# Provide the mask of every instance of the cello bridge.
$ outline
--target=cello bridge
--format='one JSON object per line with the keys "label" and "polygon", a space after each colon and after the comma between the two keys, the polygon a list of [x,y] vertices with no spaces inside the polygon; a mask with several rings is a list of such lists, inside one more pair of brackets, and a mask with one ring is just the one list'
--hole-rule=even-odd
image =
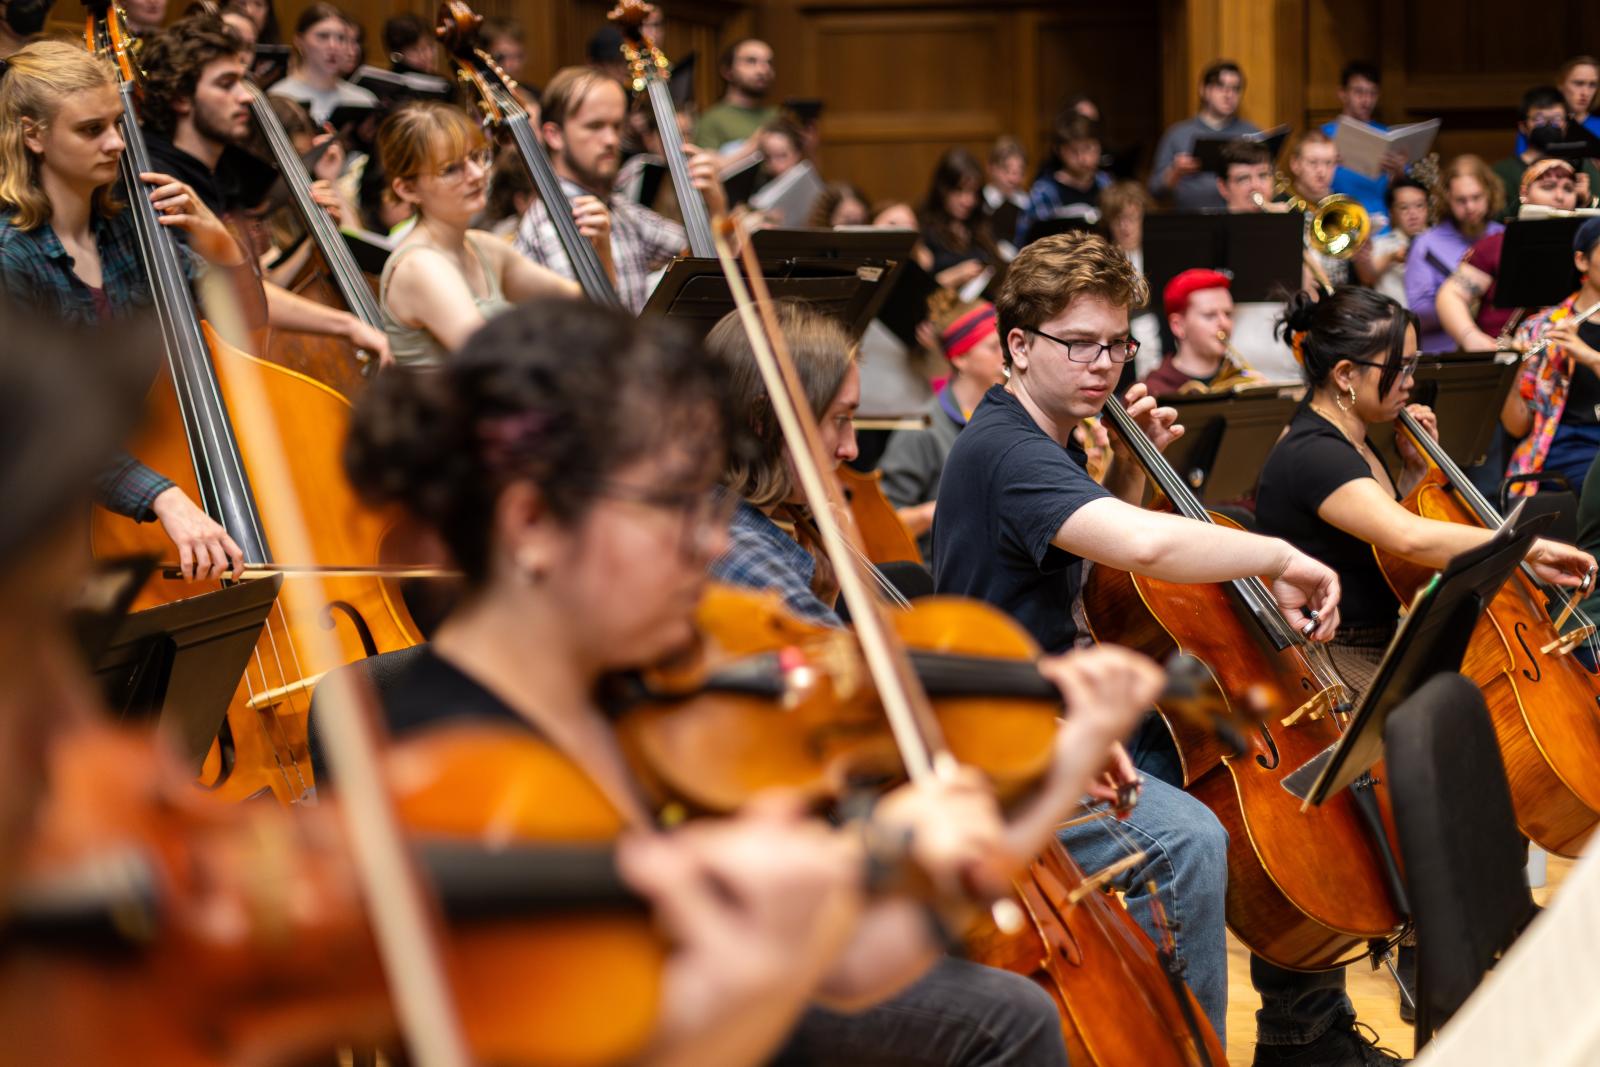
{"label": "cello bridge", "polygon": [[1572,631],[1560,635],[1554,640],[1541,647],[1541,653],[1547,655],[1553,654],[1564,655],[1569,654],[1579,646],[1587,642],[1596,632],[1596,626],[1592,623],[1588,623]]}

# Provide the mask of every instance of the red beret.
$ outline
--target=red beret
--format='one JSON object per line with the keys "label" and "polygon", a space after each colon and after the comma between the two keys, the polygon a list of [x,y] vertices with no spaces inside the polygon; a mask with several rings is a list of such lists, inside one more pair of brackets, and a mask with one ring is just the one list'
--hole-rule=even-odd
{"label": "red beret", "polygon": [[1163,302],[1166,315],[1181,314],[1186,311],[1190,296],[1195,292],[1214,288],[1231,289],[1231,279],[1229,275],[1211,269],[1193,268],[1182,271],[1169,281],[1163,290]]}

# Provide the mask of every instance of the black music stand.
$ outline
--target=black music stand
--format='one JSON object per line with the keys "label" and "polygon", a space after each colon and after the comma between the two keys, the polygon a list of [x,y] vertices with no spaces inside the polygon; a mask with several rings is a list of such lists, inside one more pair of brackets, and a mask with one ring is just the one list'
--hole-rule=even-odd
{"label": "black music stand", "polygon": [[1268,454],[1281,436],[1299,404],[1295,397],[1282,395],[1282,386],[1259,386],[1228,394],[1161,397],[1162,405],[1175,407],[1186,433],[1166,448],[1165,456],[1205,504],[1222,504],[1252,495]]}
{"label": "black music stand", "polygon": [[[891,271],[884,266],[842,259],[830,261],[775,263],[762,261],[762,272],[774,300],[794,299],[840,322],[851,337],[859,337],[870,322],[883,294],[883,283]],[[700,338],[704,338],[721,318],[734,309],[734,301],[717,259],[682,257],[672,262],[651,294],[641,315],[660,314],[684,324]]]}
{"label": "black music stand", "polygon": [[[1412,401],[1433,407],[1438,417],[1440,445],[1464,470],[1484,462],[1506,397],[1516,379],[1520,366],[1515,362],[1499,362],[1496,353],[1458,353],[1427,354],[1420,359],[1413,386]],[[1373,443],[1395,455],[1393,422],[1372,425],[1368,431]]]}
{"label": "black music stand", "polygon": [[1545,512],[1523,520],[1520,502],[1488,543],[1455,557],[1419,592],[1384,655],[1370,687],[1358,703],[1350,725],[1339,741],[1285,778],[1282,785],[1308,805],[1319,804],[1369,771],[1383,756],[1384,727],[1389,713],[1437,673],[1458,670],[1481,614],[1521,563],[1532,542],[1554,522],[1554,516]]}
{"label": "black music stand", "polygon": [[1208,268],[1229,273],[1232,277],[1231,292],[1236,303],[1280,302],[1301,286],[1304,249],[1303,216],[1297,212],[1264,212],[1235,214],[1215,213],[1150,215],[1144,221],[1143,242],[1145,274],[1150,288],[1152,308],[1160,321],[1163,344],[1169,352],[1175,348],[1161,303],[1161,295],[1172,278],[1188,268]]}
{"label": "black music stand", "polygon": [[146,555],[96,560],[68,611],[68,621],[86,663],[95,663],[108,647],[140,591],[158,565],[156,557]]}
{"label": "black music stand", "polygon": [[1541,219],[1515,219],[1506,224],[1493,303],[1498,308],[1541,308],[1557,305],[1579,288],[1579,279],[1572,251],[1572,243],[1584,218],[1575,216]]}
{"label": "black music stand", "polygon": [[217,734],[282,583],[282,575],[232,584],[217,590],[128,615],[92,665],[114,714],[121,719],[157,718],[158,727],[197,774]]}
{"label": "black music stand", "polygon": [[1275,164],[1290,133],[1288,125],[1280,125],[1269,130],[1233,137],[1199,137],[1194,141],[1191,151],[1199,163],[1201,171],[1221,176],[1225,174],[1225,165],[1222,159],[1223,152],[1229,144],[1240,141],[1264,144]]}

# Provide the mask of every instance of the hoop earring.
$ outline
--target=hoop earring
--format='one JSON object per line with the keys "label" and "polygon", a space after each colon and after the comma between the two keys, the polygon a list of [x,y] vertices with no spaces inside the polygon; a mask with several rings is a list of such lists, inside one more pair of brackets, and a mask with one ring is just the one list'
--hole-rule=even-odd
{"label": "hoop earring", "polygon": [[1347,412],[1353,409],[1357,401],[1357,395],[1353,385],[1347,387],[1349,395],[1349,404],[1346,403],[1343,394],[1336,394],[1335,400],[1337,405],[1342,412]]}

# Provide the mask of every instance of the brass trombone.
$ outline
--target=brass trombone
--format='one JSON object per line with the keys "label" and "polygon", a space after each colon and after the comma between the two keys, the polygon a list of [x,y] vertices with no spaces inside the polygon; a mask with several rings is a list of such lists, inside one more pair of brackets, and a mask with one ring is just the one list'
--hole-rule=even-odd
{"label": "brass trombone", "polygon": [[1345,194],[1332,194],[1323,198],[1314,205],[1294,192],[1292,184],[1279,172],[1275,176],[1274,195],[1287,194],[1286,201],[1270,204],[1258,194],[1252,194],[1256,204],[1264,210],[1301,211],[1307,215],[1305,261],[1309,270],[1325,290],[1331,291],[1332,287],[1325,271],[1311,254],[1313,250],[1323,255],[1342,260],[1352,257],[1367,240],[1371,232],[1371,216],[1360,203]]}

